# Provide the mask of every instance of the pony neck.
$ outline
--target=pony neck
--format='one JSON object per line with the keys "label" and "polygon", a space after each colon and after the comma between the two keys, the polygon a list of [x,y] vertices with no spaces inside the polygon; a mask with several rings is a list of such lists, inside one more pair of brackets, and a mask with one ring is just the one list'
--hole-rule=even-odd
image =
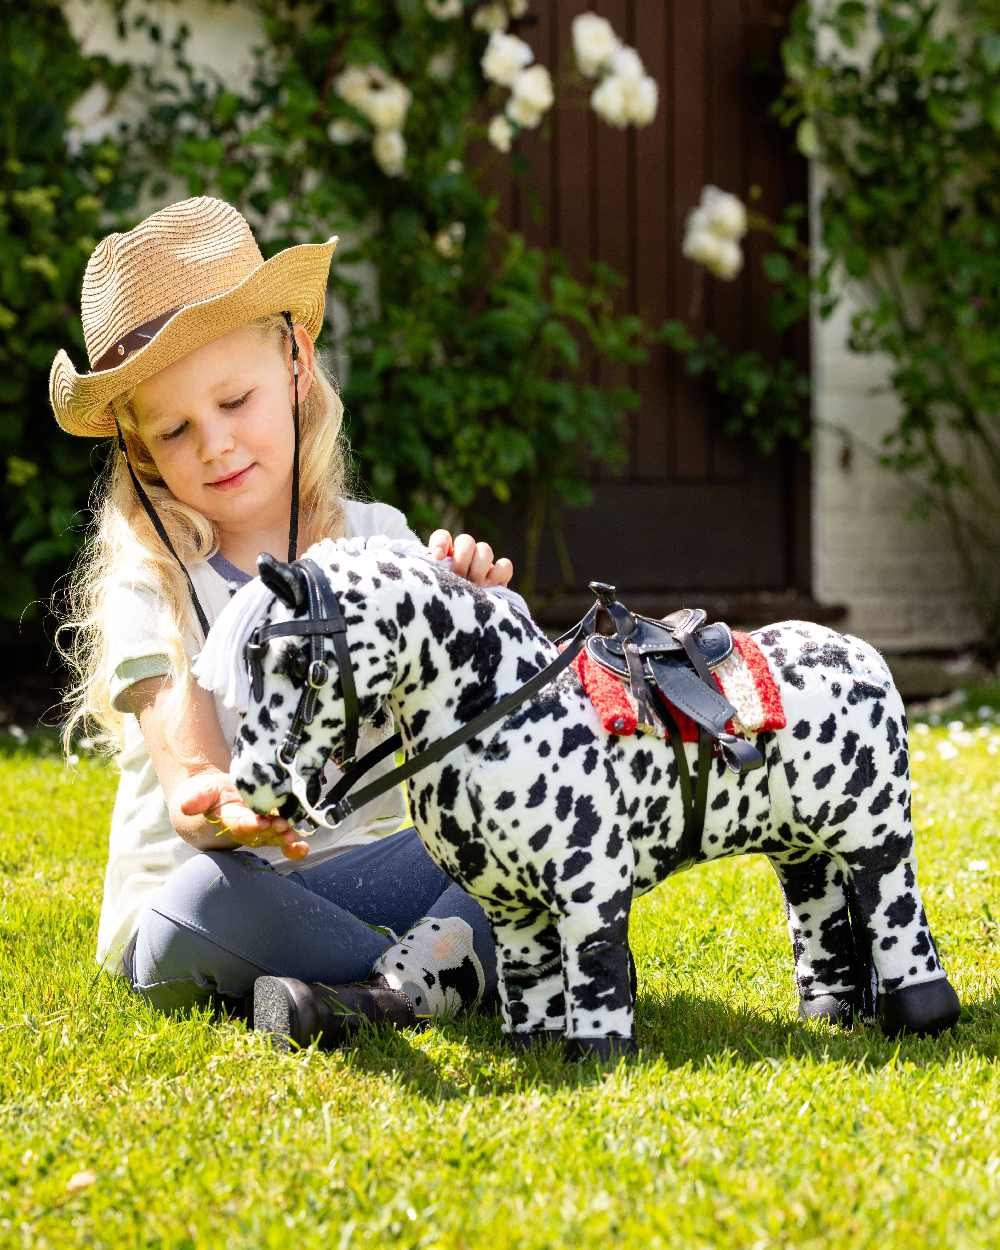
{"label": "pony neck", "polygon": [[[537,629],[527,628],[505,599],[492,595],[442,568],[434,568],[432,585],[408,578],[407,587],[414,609],[413,620],[401,628],[396,679],[389,702],[407,754],[418,751],[463,726],[506,694],[520,688],[530,675],[552,659],[551,645]],[[533,662],[542,650],[546,651],[542,664]]]}

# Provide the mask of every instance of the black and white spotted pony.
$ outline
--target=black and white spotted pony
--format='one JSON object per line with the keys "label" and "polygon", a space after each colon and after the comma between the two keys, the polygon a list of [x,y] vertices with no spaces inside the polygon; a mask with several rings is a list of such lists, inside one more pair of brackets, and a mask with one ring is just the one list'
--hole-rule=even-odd
{"label": "black and white spotted pony", "polygon": [[[684,811],[670,745],[649,737],[617,736],[604,730],[573,669],[568,669],[485,731],[407,780],[412,818],[430,856],[485,908],[496,939],[504,1031],[517,1043],[562,1033],[579,1054],[632,1049],[634,981],[627,935],[632,899],[659,884],[679,866]],[[885,1032],[938,1032],[956,1022],[959,1004],[938,959],[916,881],[905,713],[887,666],[871,645],[816,624],[789,620],[754,631],[779,688],[789,728],[756,735],[764,767],[739,776],[714,759],[699,862],[750,851],[767,854],[784,888],[802,1014],[849,1022],[853,1015],[877,1013]],[[514,692],[559,655],[556,646],[515,606],[445,569],[419,543],[381,538],[322,541],[305,553],[325,575],[344,617],[346,645],[362,721],[383,720],[390,711],[410,758]],[[300,818],[312,807],[326,760],[343,758],[346,709],[332,640],[321,637],[327,681],[313,692],[314,716],[301,730],[292,773],[276,758],[310,671],[306,581],[299,566],[261,557],[261,576],[237,594],[215,624],[195,670],[202,685],[223,693],[244,713],[232,764],[234,781],[252,809]],[[250,690],[242,646],[254,626],[289,623],[257,656],[260,683]]]}

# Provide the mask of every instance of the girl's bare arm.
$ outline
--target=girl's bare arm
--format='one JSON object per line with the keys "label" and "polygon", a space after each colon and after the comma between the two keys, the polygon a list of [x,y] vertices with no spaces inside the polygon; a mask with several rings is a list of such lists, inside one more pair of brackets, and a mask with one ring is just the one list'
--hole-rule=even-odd
{"label": "girl's bare arm", "polygon": [[[174,739],[168,742],[170,681],[164,677],[147,677],[129,688],[129,707],[136,715],[168,805],[170,820],[181,839],[198,850],[230,850],[236,846],[275,844],[294,839],[287,821],[256,815],[247,808],[229,779],[230,751],[215,711],[215,699],[198,685],[190,687],[183,713],[175,723]],[[190,814],[189,799],[204,791],[218,797],[209,810],[219,811],[225,803],[225,821],[236,837],[220,833],[220,827],[205,818],[206,798],[195,804],[196,814]],[[290,858],[300,858],[301,850]]]}

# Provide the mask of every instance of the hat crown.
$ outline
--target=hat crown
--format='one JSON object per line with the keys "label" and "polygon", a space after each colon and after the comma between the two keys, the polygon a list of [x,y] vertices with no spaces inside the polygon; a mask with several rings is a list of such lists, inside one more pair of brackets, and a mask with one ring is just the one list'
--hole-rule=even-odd
{"label": "hat crown", "polygon": [[177,308],[209,299],[237,285],[264,262],[247,220],[235,207],[217,198],[202,196],[173,203],[147,217],[130,231],[108,235],[96,246],[86,266],[81,293],[81,322],[91,368],[118,342],[135,329]]}

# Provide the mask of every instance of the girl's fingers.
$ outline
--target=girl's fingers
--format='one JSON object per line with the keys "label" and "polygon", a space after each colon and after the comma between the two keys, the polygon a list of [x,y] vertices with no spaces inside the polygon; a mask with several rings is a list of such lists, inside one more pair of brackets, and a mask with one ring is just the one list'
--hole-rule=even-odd
{"label": "girl's fingers", "polygon": [[454,541],[453,570],[458,576],[469,577],[470,573],[470,566],[476,554],[476,543],[473,537],[466,532],[456,537]]}
{"label": "girl's fingers", "polygon": [[264,816],[254,812],[242,803],[228,802],[221,805],[220,816],[224,824],[235,833],[283,833],[291,827],[285,818]]}
{"label": "girl's fingers", "polygon": [[302,859],[309,853],[309,844],[291,829],[282,838],[282,850],[287,858],[296,859]]}
{"label": "girl's fingers", "polygon": [[475,544],[474,553],[467,574],[468,579],[478,585],[484,584],[493,566],[493,550],[489,544],[481,541]]}
{"label": "girl's fingers", "polygon": [[487,585],[506,586],[513,576],[513,563],[507,558],[502,558],[494,564],[487,577]]}
{"label": "girl's fingers", "polygon": [[434,553],[437,558],[444,558],[451,553],[452,547],[452,537],[449,531],[445,529],[438,529],[432,533],[428,539],[427,545]]}

